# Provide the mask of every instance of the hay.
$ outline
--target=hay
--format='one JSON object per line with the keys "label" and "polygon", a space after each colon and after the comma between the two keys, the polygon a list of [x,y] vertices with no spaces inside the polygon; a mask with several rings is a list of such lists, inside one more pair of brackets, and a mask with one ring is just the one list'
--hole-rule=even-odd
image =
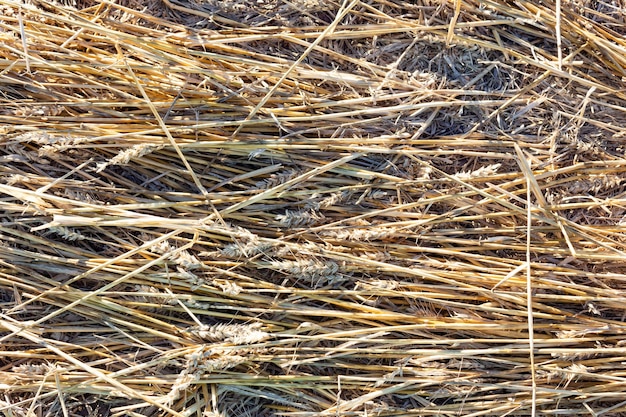
{"label": "hay", "polygon": [[480,1],[429,2],[297,0],[183,2],[179,0],[57,3],[0,1],[0,130],[0,300],[0,382],[2,415],[181,416],[339,416],[622,415],[626,410],[625,284],[626,162],[624,139],[626,132],[626,7],[623,2],[553,1]]}

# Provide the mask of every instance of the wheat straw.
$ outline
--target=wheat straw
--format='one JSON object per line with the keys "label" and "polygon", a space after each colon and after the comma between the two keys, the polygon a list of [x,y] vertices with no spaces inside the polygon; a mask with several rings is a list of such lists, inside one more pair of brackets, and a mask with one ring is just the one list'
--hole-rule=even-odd
{"label": "wheat straw", "polygon": [[111,1],[20,2],[0,0],[0,362],[1,413],[8,415],[215,416],[435,416],[624,415],[625,369],[626,152],[623,141],[626,112],[626,14],[617,2],[515,1],[394,2],[385,0],[332,2],[326,0],[161,2]]}

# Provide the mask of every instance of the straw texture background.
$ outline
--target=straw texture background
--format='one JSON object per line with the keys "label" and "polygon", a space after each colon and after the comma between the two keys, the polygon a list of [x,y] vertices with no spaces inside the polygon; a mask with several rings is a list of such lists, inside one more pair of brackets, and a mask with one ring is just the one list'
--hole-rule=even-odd
{"label": "straw texture background", "polygon": [[0,1],[0,416],[525,416],[626,416],[626,92],[626,5],[623,0],[506,1],[290,0],[19,1]]}

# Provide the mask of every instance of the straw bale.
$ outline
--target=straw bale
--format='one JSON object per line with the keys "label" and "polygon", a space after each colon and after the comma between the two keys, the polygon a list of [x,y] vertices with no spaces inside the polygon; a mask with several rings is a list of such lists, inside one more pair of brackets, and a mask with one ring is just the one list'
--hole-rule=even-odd
{"label": "straw bale", "polygon": [[555,0],[531,1],[268,0],[30,1],[0,0],[0,389],[0,413],[18,416],[445,416],[623,415],[626,411],[626,325],[626,93],[626,4],[622,1]]}

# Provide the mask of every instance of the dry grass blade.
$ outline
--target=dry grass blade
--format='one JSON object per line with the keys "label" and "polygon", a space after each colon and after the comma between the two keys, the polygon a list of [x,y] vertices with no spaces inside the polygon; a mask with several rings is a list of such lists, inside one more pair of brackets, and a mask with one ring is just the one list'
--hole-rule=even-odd
{"label": "dry grass blade", "polygon": [[435,1],[217,0],[19,2],[0,0],[0,389],[0,413],[18,416],[362,416],[621,415],[625,413],[626,221],[626,96],[622,88],[626,69],[626,11],[615,2]]}

